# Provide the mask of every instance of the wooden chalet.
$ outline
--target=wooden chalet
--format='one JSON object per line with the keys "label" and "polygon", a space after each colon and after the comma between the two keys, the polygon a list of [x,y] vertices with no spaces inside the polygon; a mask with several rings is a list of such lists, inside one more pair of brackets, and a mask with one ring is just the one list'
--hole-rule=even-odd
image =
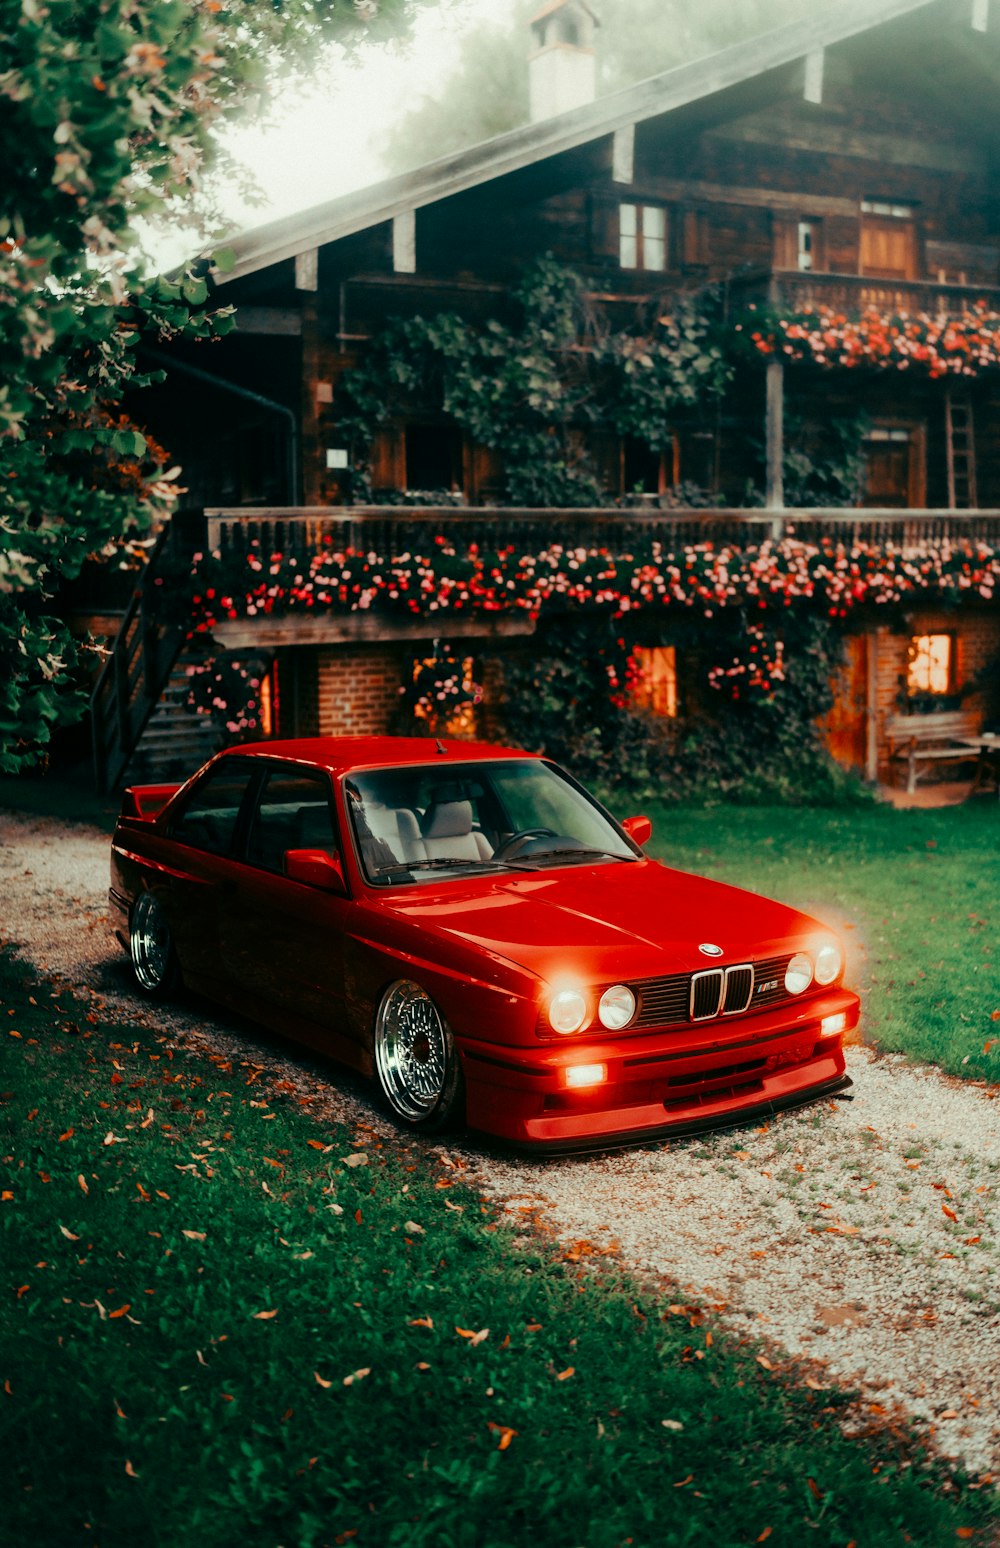
{"label": "wooden chalet", "polygon": [[[326,538],[398,548],[434,527],[465,543],[485,534],[584,539],[645,523],[644,530],[739,539],[788,531],[913,545],[950,538],[1000,539],[1000,374],[798,369],[781,352],[701,422],[680,424],[669,455],[606,434],[592,450],[607,496],[599,511],[498,509],[503,456],[473,442],[430,402],[378,432],[370,477],[377,498],[411,499],[405,507],[345,505],[350,456],[337,420],[337,383],[389,319],[451,312],[476,323],[503,314],[528,261],[549,253],[582,276],[592,296],[614,317],[717,284],[733,318],[755,301],[795,318],[827,306],[842,317],[909,314],[938,319],[1000,312],[1000,0],[841,0],[817,15],[593,101],[595,12],[580,0],[554,0],[531,22],[532,123],[473,148],[237,237],[231,271],[213,274],[219,302],[237,307],[236,332],[212,346],[170,349],[165,384],[146,390],[133,410],[182,465],[190,497],[205,521],[170,541],[243,550],[254,540],[306,552]],[[386,729],[419,641],[444,634],[474,655],[482,643],[531,630],[527,615],[395,618],[356,612],[236,618],[215,629],[217,646],[268,654],[271,725],[285,735]],[[979,684],[961,703],[970,730],[1000,713],[983,674],[1000,653],[1000,603],[984,595],[979,606],[914,605],[902,627],[870,614],[852,636],[850,663],[829,727],[830,747],[841,760],[875,778],[892,750],[887,729],[910,685],[925,708]],[[174,737],[159,703],[173,668],[178,636],[150,621],[149,583],[135,601],[95,700],[95,734],[102,780],[120,780],[139,736]],[[785,511],[782,478],[785,430],[864,413],[864,484],[855,507]],[[743,507],[755,437],[763,463],[763,508]],[[718,508],[686,510],[670,500],[672,487],[708,490]],[[448,506],[412,504],[427,490],[450,492]],[[683,665],[653,658],[653,673],[679,673],[683,708]],[[652,707],[676,714],[677,682]]]}

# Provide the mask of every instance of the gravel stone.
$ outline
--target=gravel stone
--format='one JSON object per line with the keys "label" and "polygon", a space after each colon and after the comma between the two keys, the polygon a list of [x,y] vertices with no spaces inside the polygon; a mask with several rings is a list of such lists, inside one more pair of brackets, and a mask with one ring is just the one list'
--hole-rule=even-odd
{"label": "gravel stone", "polygon": [[[517,1219],[537,1219],[562,1242],[615,1253],[636,1273],[667,1285],[670,1298],[715,1308],[731,1332],[771,1343],[776,1355],[817,1362],[818,1377],[861,1390],[857,1423],[900,1411],[914,1419],[935,1447],[976,1474],[1000,1476],[1000,1254],[998,1250],[998,1164],[1000,1160],[1000,1088],[969,1084],[857,1047],[847,1052],[856,1100],[824,1102],[755,1126],[703,1137],[582,1157],[530,1159],[484,1151],[471,1141],[448,1147],[471,1181]],[[108,838],[90,827],[0,812],[0,931],[43,971],[93,997],[107,1017],[142,1022],[184,1046],[260,1065],[292,1085],[319,1118],[385,1137],[397,1132],[374,1105],[371,1087],[193,996],[155,1008],[135,994],[127,960],[109,937],[107,919]]]}

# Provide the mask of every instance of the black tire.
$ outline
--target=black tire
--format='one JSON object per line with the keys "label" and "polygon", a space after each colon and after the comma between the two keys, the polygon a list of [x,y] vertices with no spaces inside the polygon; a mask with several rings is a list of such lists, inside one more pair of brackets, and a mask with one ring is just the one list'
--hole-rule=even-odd
{"label": "black tire", "polygon": [[460,1060],[452,1032],[428,993],[417,983],[401,979],[387,988],[376,1013],[374,1035],[374,1069],[380,1092],[396,1121],[414,1130],[432,1134],[462,1123],[465,1114],[465,1089]]}
{"label": "black tire", "polygon": [[150,998],[165,998],[176,988],[179,978],[178,964],[172,936],[163,907],[151,892],[143,892],[135,902],[130,919],[130,956],[136,983],[141,993]]}

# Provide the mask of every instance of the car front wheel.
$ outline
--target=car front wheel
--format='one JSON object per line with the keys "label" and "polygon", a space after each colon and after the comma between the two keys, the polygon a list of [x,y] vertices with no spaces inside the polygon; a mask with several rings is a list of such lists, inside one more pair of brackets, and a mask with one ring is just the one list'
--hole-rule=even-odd
{"label": "car front wheel", "polygon": [[139,988],[149,997],[161,997],[169,993],[176,985],[178,974],[176,957],[171,932],[162,906],[151,893],[143,893],[137,900],[133,909],[130,928],[130,954],[134,973]]}
{"label": "car front wheel", "polygon": [[397,981],[386,990],[376,1015],[374,1039],[374,1061],[379,1087],[394,1115],[411,1127],[434,1133],[460,1120],[464,1104],[464,1087],[458,1054],[452,1033],[429,995],[417,984],[410,981]]}

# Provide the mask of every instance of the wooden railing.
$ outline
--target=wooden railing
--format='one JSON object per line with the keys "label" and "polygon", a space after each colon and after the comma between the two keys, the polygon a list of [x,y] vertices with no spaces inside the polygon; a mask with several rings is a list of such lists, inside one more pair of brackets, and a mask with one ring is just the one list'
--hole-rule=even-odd
{"label": "wooden railing", "polygon": [[511,547],[535,550],[548,544],[615,546],[651,538],[670,544],[711,540],[745,546],[790,535],[809,542],[824,538],[848,545],[863,542],[910,548],[924,543],[967,538],[1000,543],[1000,510],[797,509],[778,512],[754,509],[633,509],[605,508],[564,510],[515,508],[423,508],[373,506],[347,507],[216,508],[206,511],[206,548],[234,557],[256,545],[258,552],[310,555],[325,547],[368,550],[395,557],[415,547],[433,548],[440,538],[461,547],[473,542],[484,548]]}
{"label": "wooden railing", "polygon": [[131,596],[112,648],[91,695],[90,711],[93,757],[97,789],[104,794],[120,785],[135,747],[159,700],[178,654],[185,634],[178,622],[165,622],[160,613],[157,580],[174,554],[188,545],[188,529],[179,525],[165,527]]}
{"label": "wooden railing", "polygon": [[757,270],[730,280],[731,304],[739,305],[740,300],[762,302],[771,298],[794,312],[811,312],[822,306],[850,315],[870,310],[891,314],[961,315],[980,306],[1000,312],[1000,288],[981,285],[944,284],[925,280],[899,280],[847,274],[782,270]]}

